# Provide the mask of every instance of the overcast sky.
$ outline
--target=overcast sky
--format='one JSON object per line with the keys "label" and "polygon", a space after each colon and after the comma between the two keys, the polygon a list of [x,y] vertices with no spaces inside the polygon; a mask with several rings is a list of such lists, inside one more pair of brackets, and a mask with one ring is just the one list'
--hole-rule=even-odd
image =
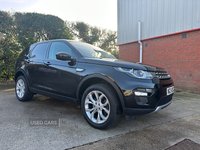
{"label": "overcast sky", "polygon": [[82,21],[91,25],[103,28],[111,29],[116,31],[117,29],[117,0],[0,0],[0,10],[8,11],[25,12],[34,12],[46,14],[49,14],[57,16],[64,20],[71,21]]}

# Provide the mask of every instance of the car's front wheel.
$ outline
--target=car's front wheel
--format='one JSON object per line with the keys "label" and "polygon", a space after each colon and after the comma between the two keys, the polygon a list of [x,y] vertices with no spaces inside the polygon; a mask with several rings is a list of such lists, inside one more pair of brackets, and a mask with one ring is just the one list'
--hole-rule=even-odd
{"label": "car's front wheel", "polygon": [[25,76],[19,76],[17,79],[15,87],[15,92],[18,100],[21,101],[28,101],[32,99],[33,95],[33,93],[29,90],[27,82],[25,78],[23,77]]}
{"label": "car's front wheel", "polygon": [[82,97],[81,106],[83,114],[86,120],[89,124],[95,128],[100,129],[105,129],[109,127],[113,126],[117,124],[120,118],[121,114],[121,108],[120,103],[115,91],[109,86],[105,84],[96,84],[87,88],[84,93]]}

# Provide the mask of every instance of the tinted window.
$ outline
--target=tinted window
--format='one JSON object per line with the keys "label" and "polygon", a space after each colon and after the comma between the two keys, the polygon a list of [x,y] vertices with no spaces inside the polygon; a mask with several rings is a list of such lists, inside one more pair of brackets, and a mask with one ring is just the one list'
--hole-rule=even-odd
{"label": "tinted window", "polygon": [[70,41],[70,45],[71,43],[84,57],[95,58],[103,58],[116,59],[113,55],[105,51],[100,48],[86,43],[76,42]]}
{"label": "tinted window", "polygon": [[56,59],[56,54],[59,52],[65,52],[71,55],[71,50],[65,43],[61,42],[53,42],[51,45],[51,47],[49,53],[49,59]]}
{"label": "tinted window", "polygon": [[33,50],[30,57],[33,58],[45,58],[47,48],[48,44],[49,43],[41,43],[43,44],[38,44]]}

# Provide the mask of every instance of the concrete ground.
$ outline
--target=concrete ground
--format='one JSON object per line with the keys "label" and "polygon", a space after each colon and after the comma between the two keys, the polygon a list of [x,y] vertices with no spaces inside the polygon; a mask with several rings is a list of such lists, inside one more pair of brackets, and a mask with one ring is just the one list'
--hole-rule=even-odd
{"label": "concrete ground", "polygon": [[19,102],[15,97],[13,84],[5,86],[1,85],[0,90],[0,145],[1,149],[30,149],[28,150],[37,149],[57,149],[88,149],[149,149],[147,150],[165,149],[185,139],[189,139],[197,143],[200,143],[200,95],[183,92],[179,92],[175,93],[173,103],[166,108],[158,112],[142,116],[137,116],[133,121],[126,121],[123,114],[119,123],[116,127],[102,131],[93,128],[87,124],[82,115],[80,106],[39,95],[35,95],[32,101],[26,102]]}

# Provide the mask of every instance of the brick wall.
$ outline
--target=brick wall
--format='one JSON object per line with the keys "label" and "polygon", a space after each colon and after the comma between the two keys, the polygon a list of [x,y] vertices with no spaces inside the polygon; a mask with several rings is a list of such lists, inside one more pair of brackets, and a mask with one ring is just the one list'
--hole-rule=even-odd
{"label": "brick wall", "polygon": [[[200,93],[200,30],[193,31],[177,34],[146,40],[142,41],[143,43],[143,64],[152,65],[165,68],[172,77],[175,83],[176,90],[177,89],[196,93]],[[134,42],[129,44],[119,45],[119,57],[120,59],[132,62],[139,62],[139,43]]]}

